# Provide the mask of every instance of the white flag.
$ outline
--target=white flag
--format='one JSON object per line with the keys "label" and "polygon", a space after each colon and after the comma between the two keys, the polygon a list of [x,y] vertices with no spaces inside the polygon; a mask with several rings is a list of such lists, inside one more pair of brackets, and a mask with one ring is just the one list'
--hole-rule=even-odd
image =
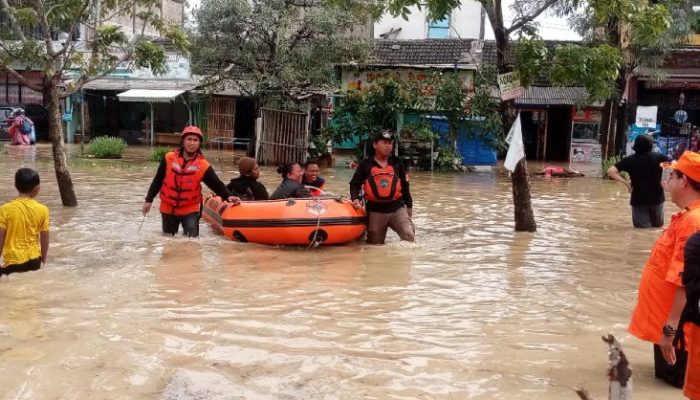
{"label": "white flag", "polygon": [[514,171],[519,161],[525,157],[524,145],[523,142],[520,115],[519,113],[509,132],[506,140],[509,144],[508,150],[504,164],[505,168],[512,172]]}

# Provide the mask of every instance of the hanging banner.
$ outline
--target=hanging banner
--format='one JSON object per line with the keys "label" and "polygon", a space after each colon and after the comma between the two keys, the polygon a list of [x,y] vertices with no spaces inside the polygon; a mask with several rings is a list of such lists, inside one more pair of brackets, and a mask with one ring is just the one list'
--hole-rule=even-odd
{"label": "hanging banner", "polygon": [[638,106],[637,109],[635,123],[636,126],[646,128],[655,128],[657,119],[658,106]]}
{"label": "hanging banner", "polygon": [[522,96],[524,92],[524,88],[521,86],[519,72],[511,72],[504,74],[499,74],[497,78],[498,82],[499,89],[501,93],[501,100],[506,101],[511,100]]}
{"label": "hanging banner", "polygon": [[520,115],[519,113],[512,126],[506,139],[506,141],[509,145],[505,161],[504,162],[504,167],[510,171],[513,172],[520,161],[525,156]]}

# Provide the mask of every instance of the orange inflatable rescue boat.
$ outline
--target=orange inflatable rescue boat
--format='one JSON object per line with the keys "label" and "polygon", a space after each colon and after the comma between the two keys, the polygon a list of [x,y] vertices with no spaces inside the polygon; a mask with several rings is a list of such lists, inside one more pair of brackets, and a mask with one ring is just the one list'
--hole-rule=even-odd
{"label": "orange inflatable rescue boat", "polygon": [[204,200],[202,215],[215,229],[227,237],[237,241],[276,245],[308,245],[315,242],[323,244],[340,244],[359,239],[365,231],[366,216],[364,210],[355,209],[349,200],[338,198],[300,198],[260,201],[243,201],[240,205],[234,206],[222,201],[219,197],[210,194]]}

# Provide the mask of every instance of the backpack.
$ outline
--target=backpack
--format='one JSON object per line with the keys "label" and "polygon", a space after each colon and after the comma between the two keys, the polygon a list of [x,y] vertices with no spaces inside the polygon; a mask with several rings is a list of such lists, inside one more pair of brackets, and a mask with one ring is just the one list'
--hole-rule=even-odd
{"label": "backpack", "polygon": [[32,125],[30,121],[25,117],[22,117],[20,122],[19,129],[22,134],[27,135],[31,134],[32,129]]}

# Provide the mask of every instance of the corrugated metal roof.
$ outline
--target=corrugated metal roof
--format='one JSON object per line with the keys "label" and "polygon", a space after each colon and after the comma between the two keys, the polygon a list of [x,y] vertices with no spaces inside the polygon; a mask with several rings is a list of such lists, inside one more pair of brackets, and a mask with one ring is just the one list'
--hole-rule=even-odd
{"label": "corrugated metal roof", "polygon": [[121,91],[133,89],[173,90],[182,90],[187,91],[191,90],[197,86],[197,82],[193,81],[177,80],[154,80],[119,78],[102,78],[89,82],[84,85],[84,89],[89,90]]}
{"label": "corrugated metal roof", "polygon": [[[515,104],[520,106],[527,105],[587,105],[587,94],[585,88],[581,87],[538,87],[534,86],[526,88],[523,95],[515,100]],[[589,106],[598,107],[602,107],[603,103],[597,102]]]}

